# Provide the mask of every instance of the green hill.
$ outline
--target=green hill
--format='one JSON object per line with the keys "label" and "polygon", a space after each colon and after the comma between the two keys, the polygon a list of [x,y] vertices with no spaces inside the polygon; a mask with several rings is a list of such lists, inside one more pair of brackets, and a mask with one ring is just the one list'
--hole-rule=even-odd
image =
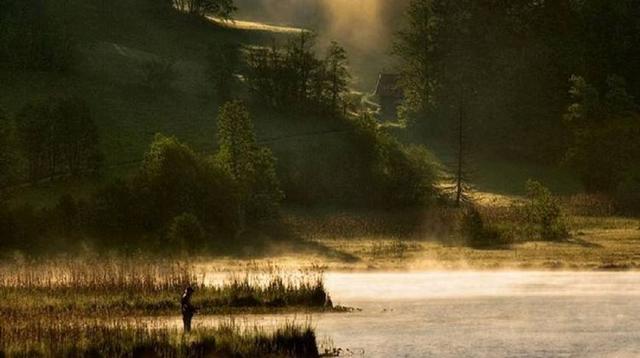
{"label": "green hill", "polygon": [[[12,114],[34,99],[55,95],[77,95],[89,103],[100,130],[101,142],[108,166],[139,160],[156,132],[160,132],[177,136],[200,150],[214,149],[215,120],[218,104],[205,76],[206,58],[210,46],[223,42],[235,42],[248,46],[265,45],[285,34],[225,28],[208,21],[165,9],[147,0],[112,1],[88,0],[73,0],[68,2],[70,27],[79,43],[80,53],[77,65],[68,73],[63,74],[11,69],[0,69],[0,106]],[[144,65],[154,61],[174,63],[175,79],[169,88],[152,90],[145,85]],[[258,135],[272,137],[271,133]]]}

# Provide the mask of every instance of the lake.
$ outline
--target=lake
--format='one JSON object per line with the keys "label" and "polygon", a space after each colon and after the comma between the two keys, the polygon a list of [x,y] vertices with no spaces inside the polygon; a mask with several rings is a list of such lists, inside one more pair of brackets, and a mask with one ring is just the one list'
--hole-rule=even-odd
{"label": "lake", "polygon": [[[269,326],[287,320],[305,321],[310,319],[317,332],[319,343],[333,342],[333,346],[351,350],[354,356],[381,357],[640,357],[640,273],[606,272],[446,272],[342,273],[334,272],[325,274],[326,286],[336,304],[361,308],[358,312],[287,316],[251,316],[239,319],[245,323]],[[208,324],[220,318],[200,318],[200,324]]]}

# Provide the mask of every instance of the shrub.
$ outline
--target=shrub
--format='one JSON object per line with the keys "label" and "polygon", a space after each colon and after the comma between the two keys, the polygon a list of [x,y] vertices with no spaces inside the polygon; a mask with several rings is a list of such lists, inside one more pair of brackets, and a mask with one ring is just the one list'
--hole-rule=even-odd
{"label": "shrub", "polygon": [[542,240],[549,241],[561,240],[567,238],[569,234],[568,228],[558,200],[552,196],[550,190],[538,182],[530,180],[526,183],[527,200],[523,209],[530,234]]}
{"label": "shrub", "polygon": [[433,156],[423,147],[417,146],[405,146],[401,144],[387,132],[380,128],[372,117],[364,116],[352,122],[354,130],[352,139],[354,143],[354,151],[349,153],[358,164],[359,175],[355,178],[354,190],[362,195],[369,205],[387,208],[392,208],[418,206],[428,204],[436,195],[435,184],[438,178],[438,167]]}
{"label": "shrub", "polygon": [[615,192],[616,206],[618,210],[624,213],[630,213],[634,214],[640,212],[640,171],[627,174],[624,178],[618,185]]}
{"label": "shrub", "polygon": [[460,220],[460,225],[459,229],[462,237],[465,241],[467,245],[473,248],[487,248],[501,246],[505,245],[506,243],[497,230],[485,224],[485,222],[479,210],[474,206],[470,206],[464,210]]}
{"label": "shrub", "polygon": [[194,214],[185,213],[174,218],[169,228],[167,237],[172,246],[180,249],[184,252],[193,250],[204,245],[205,233],[198,219]]}

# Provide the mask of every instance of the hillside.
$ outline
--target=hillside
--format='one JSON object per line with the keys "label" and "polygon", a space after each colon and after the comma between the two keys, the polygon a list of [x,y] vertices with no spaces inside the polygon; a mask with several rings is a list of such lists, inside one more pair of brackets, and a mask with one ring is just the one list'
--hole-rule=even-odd
{"label": "hillside", "polygon": [[[71,27],[80,41],[81,54],[77,68],[70,73],[61,74],[5,69],[0,71],[0,105],[12,115],[31,100],[52,95],[77,95],[88,102],[100,129],[101,141],[108,167],[139,160],[156,132],[174,135],[203,151],[211,151],[215,146],[215,120],[218,104],[206,78],[206,59],[209,47],[222,42],[233,42],[248,46],[261,46],[282,39],[285,34],[258,29],[247,30],[224,27],[212,22],[160,9],[143,0],[110,2],[108,12],[100,0],[87,1],[73,1],[69,6],[75,9]],[[170,88],[153,90],[145,86],[144,64],[155,61],[174,62],[175,79]],[[272,138],[281,135],[282,131],[295,131],[288,123],[278,123],[278,117],[268,117],[257,123],[259,137]]]}
{"label": "hillside", "polygon": [[[72,71],[65,73],[39,72],[27,70],[0,69],[0,107],[13,116],[25,105],[34,100],[51,96],[76,95],[88,103],[99,128],[100,142],[106,163],[105,178],[123,175],[136,167],[156,132],[175,136],[206,154],[215,150],[216,117],[219,105],[211,85],[207,83],[206,66],[211,47],[221,43],[237,43],[246,48],[271,45],[274,41],[282,42],[291,37],[294,31],[281,31],[278,27],[225,25],[215,21],[188,16],[145,0],[104,2],[97,0],[84,1],[74,0],[69,2],[69,27],[79,42],[80,56]],[[319,164],[312,167],[321,171],[327,161],[345,145],[341,125],[334,121],[312,120],[286,117],[263,108],[253,108],[252,113],[259,143],[272,147],[282,166]],[[153,89],[146,85],[144,66],[152,63],[173,63],[174,78],[169,87]],[[69,190],[83,192],[76,182],[31,189],[24,197],[45,203],[55,200],[60,193]],[[80,183],[80,187],[90,185],[95,183]],[[317,151],[324,147],[332,151]]]}

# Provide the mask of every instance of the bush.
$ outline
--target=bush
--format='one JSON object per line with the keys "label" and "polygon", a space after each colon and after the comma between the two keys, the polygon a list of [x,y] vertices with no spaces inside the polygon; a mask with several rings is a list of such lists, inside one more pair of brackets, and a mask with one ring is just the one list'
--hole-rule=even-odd
{"label": "bush", "polygon": [[379,127],[376,121],[366,115],[352,122],[354,132],[352,139],[355,145],[353,152],[348,153],[357,164],[356,168],[359,172],[352,183],[354,192],[359,193],[369,206],[387,208],[397,208],[427,205],[436,197],[437,191],[435,187],[439,171],[435,159],[425,148],[418,146],[405,146],[400,143],[388,133]]}
{"label": "bush", "polygon": [[616,207],[619,211],[623,213],[636,214],[640,212],[640,171],[638,172],[634,172],[627,174],[624,178],[618,185],[615,193]]}
{"label": "bush", "polygon": [[205,233],[198,219],[194,214],[185,213],[174,218],[168,230],[167,238],[173,247],[178,248],[183,252],[193,251],[197,248],[201,249],[205,243]]}
{"label": "bush", "polygon": [[538,182],[530,180],[526,184],[527,200],[523,209],[528,229],[530,235],[539,239],[547,241],[553,241],[565,239],[569,236],[568,228],[558,200],[552,196],[550,190]]}
{"label": "bush", "polygon": [[474,206],[470,206],[464,210],[460,222],[460,234],[468,246],[474,248],[488,248],[506,245],[505,241],[501,236],[499,232],[495,229],[486,225],[479,210]]}

